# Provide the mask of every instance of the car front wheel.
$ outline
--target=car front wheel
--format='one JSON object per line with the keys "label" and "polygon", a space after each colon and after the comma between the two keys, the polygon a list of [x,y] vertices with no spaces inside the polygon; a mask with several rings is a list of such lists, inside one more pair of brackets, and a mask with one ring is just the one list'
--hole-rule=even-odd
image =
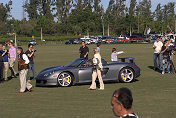
{"label": "car front wheel", "polygon": [[127,83],[129,83],[133,81],[134,79],[134,71],[130,68],[126,67],[122,69],[119,74],[119,78],[120,82]]}
{"label": "car front wheel", "polygon": [[61,73],[58,77],[58,85],[62,87],[67,87],[72,85],[72,82],[73,78],[71,74],[67,72],[65,72]]}

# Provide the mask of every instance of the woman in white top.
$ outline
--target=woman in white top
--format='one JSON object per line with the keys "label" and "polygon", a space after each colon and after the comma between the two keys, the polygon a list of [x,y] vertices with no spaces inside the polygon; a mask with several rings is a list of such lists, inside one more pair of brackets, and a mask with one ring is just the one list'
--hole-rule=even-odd
{"label": "woman in white top", "polygon": [[116,48],[113,48],[112,51],[111,57],[111,61],[118,61],[117,55],[124,53],[123,51],[116,52]]}
{"label": "woman in white top", "polygon": [[94,51],[93,66],[92,81],[92,83],[89,89],[91,90],[95,90],[96,88],[96,82],[95,82],[98,75],[98,77],[100,85],[100,89],[98,90],[104,90],[104,85],[101,75],[101,71],[103,68],[101,61],[101,57],[98,50],[96,49],[92,50]]}

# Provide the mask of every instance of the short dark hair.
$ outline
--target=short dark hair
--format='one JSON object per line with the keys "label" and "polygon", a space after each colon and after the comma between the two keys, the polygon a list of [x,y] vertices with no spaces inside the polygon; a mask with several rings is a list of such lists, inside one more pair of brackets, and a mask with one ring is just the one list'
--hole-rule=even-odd
{"label": "short dark hair", "polygon": [[33,44],[29,43],[31,44],[28,44],[28,48],[32,45],[33,47]]}
{"label": "short dark hair", "polygon": [[83,39],[82,43],[86,43],[85,42]]}
{"label": "short dark hair", "polygon": [[13,45],[15,43],[12,42],[10,42],[8,43]]}
{"label": "short dark hair", "polygon": [[114,48],[113,47],[112,52],[116,51],[116,48]]}
{"label": "short dark hair", "polygon": [[121,87],[123,88],[119,88],[119,89],[114,91],[113,96],[115,96],[115,94],[118,94],[118,97],[116,97],[118,101],[120,101],[122,105],[123,105],[126,110],[127,108],[127,110],[132,108],[133,99],[132,94],[132,92],[130,91],[131,90],[125,87]]}
{"label": "short dark hair", "polygon": [[101,44],[99,41],[97,44],[97,46],[98,48]]}
{"label": "short dark hair", "polygon": [[21,47],[16,48],[21,51],[22,54],[23,52],[23,48]]}

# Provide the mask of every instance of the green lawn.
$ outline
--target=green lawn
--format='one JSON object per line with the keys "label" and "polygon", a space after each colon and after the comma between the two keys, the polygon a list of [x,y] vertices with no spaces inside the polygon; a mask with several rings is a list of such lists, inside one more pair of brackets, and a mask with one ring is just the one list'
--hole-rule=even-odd
{"label": "green lawn", "polygon": [[[66,118],[115,118],[110,107],[110,101],[112,92],[120,87],[128,87],[132,90],[133,94],[134,101],[133,106],[134,111],[142,118],[175,118],[176,116],[176,75],[172,74],[167,74],[163,75],[150,69],[149,66],[153,66],[153,50],[151,44],[126,44],[117,45],[102,45],[101,50],[102,57],[106,60],[110,60],[111,49],[115,47],[119,50],[125,51],[125,54],[120,55],[119,57],[123,57],[128,56],[134,57],[136,63],[141,69],[141,75],[138,79],[139,81],[132,83],[127,84],[123,83],[105,84],[105,91],[89,91],[88,89],[89,85],[73,86],[68,88],[54,87],[35,87],[32,93],[28,92],[23,94],[18,93],[20,84],[19,83],[19,78],[11,80],[0,85],[0,118]],[[47,67],[54,66],[64,65],[68,63],[79,56],[78,50],[81,45],[56,45],[39,45],[35,47],[37,50],[37,54],[35,60],[36,67],[38,72]],[[92,50],[96,45],[89,45],[90,53],[89,57],[92,57]],[[34,80],[31,84],[35,85]]]}

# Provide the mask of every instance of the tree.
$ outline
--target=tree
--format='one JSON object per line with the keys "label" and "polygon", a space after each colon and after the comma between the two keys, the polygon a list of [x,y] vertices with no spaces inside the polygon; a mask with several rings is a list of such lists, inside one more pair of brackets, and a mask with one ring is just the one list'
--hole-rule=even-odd
{"label": "tree", "polygon": [[131,16],[135,16],[136,4],[137,3],[136,0],[132,0],[130,1],[129,14]]}
{"label": "tree", "polygon": [[6,19],[10,17],[9,12],[10,14],[10,5],[9,4],[5,4],[5,6],[2,2],[0,5],[0,21],[5,22],[8,20]]}
{"label": "tree", "polygon": [[29,19],[32,20],[33,19],[37,19],[39,15],[38,12],[39,4],[38,0],[29,0],[29,2],[26,2],[25,7],[24,5],[25,10],[28,14]]}
{"label": "tree", "polygon": [[94,12],[97,13],[101,13],[101,5],[100,7],[101,0],[94,0]]}

